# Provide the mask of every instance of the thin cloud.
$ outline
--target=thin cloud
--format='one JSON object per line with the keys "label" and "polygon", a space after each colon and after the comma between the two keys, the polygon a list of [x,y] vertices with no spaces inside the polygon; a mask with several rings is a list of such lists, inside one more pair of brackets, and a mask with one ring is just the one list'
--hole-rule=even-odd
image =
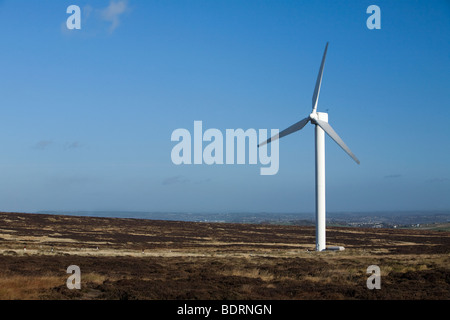
{"label": "thin cloud", "polygon": [[128,0],[121,0],[117,1],[111,0],[109,6],[102,10],[101,11],[101,18],[106,21],[110,22],[111,24],[109,31],[112,32],[120,25],[120,20],[122,15],[129,10],[128,4]]}
{"label": "thin cloud", "polygon": [[45,150],[48,146],[52,144],[52,141],[46,140],[42,140],[38,142],[32,147],[35,149],[41,150]]}
{"label": "thin cloud", "polygon": [[167,178],[162,181],[162,185],[168,185],[179,184],[183,183],[190,182],[190,180],[181,175],[177,175],[179,176],[175,176]]}
{"label": "thin cloud", "polygon": [[400,178],[404,176],[401,174],[391,174],[389,175],[384,176],[384,178],[391,179]]}
{"label": "thin cloud", "polygon": [[83,16],[84,20],[89,19],[91,15],[94,11],[94,8],[90,5],[85,5],[82,10],[83,10]]}
{"label": "thin cloud", "polygon": [[67,143],[66,142],[65,149],[76,149],[82,147],[82,145],[77,141],[73,141],[75,142]]}

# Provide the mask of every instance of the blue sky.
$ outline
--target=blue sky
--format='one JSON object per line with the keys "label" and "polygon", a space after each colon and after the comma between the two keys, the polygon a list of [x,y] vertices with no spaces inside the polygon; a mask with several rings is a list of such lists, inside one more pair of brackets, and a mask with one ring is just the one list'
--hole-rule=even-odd
{"label": "blue sky", "polygon": [[[450,209],[450,110],[450,3],[446,1],[234,1],[167,0],[65,1],[58,0],[30,1],[2,0],[0,8],[0,210],[32,212],[43,210],[114,210],[224,212],[314,212],[314,131],[311,125],[280,141],[280,170],[275,176],[260,176],[260,165],[173,165],[170,155],[175,143],[170,138],[174,129],[185,128],[193,132],[194,120],[202,120],[204,129],[283,129],[308,115],[320,61],[327,41],[329,45],[318,109],[329,113],[329,122],[361,161],[359,167],[327,136],[326,145],[327,211],[434,210]],[[81,30],[68,30],[66,8],[73,3],[81,8]],[[368,30],[366,8],[374,3],[381,8],[381,30]]]}

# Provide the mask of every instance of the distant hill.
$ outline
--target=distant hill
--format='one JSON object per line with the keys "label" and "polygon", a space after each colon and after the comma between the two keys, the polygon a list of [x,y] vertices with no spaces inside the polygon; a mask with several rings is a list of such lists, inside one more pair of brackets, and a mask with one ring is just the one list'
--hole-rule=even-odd
{"label": "distant hill", "polygon": [[[315,221],[315,217],[314,213],[232,213],[195,213],[187,212],[183,213],[171,212],[146,212],[124,211],[40,211],[37,213],[77,216],[105,217],[118,218],[128,218],[175,221],[210,222],[247,223],[266,224],[289,225],[314,225]],[[327,213],[327,225],[334,226],[360,227],[379,228],[419,228],[424,227],[431,228],[439,226],[446,228],[446,224],[450,223],[450,210],[446,211],[413,211],[357,212],[333,212]]]}

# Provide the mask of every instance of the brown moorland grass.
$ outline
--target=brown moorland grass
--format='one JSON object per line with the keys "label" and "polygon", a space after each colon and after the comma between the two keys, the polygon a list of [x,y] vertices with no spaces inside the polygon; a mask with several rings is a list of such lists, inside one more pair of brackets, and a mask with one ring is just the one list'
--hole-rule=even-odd
{"label": "brown moorland grass", "polygon": [[[82,217],[15,213],[0,213],[0,299],[26,300],[31,299],[84,299],[88,300],[137,299],[313,299],[431,299],[448,300],[450,296],[450,232],[421,230],[345,228],[327,228],[327,242],[333,245],[346,246],[344,251],[314,252],[315,233],[313,227],[245,224],[211,223]],[[371,265],[378,265],[381,270],[381,290],[369,290],[366,285],[367,269]],[[69,290],[65,284],[69,275],[65,271],[70,264],[81,268],[81,290]]]}

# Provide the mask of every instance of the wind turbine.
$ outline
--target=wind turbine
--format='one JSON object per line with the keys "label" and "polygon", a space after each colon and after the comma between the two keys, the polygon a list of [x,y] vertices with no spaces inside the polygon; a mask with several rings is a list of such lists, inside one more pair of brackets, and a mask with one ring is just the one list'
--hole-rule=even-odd
{"label": "wind turbine", "polygon": [[316,169],[315,173],[316,191],[316,251],[322,251],[326,249],[326,223],[325,218],[326,214],[325,205],[325,138],[324,131],[359,165],[360,162],[334,130],[328,123],[328,113],[321,112],[317,112],[317,107],[327,50],[328,46],[327,42],[320,67],[312,99],[312,111],[310,115],[282,131],[278,134],[259,144],[258,147],[262,146],[283,137],[300,130],[309,122],[315,126],[315,165]]}

